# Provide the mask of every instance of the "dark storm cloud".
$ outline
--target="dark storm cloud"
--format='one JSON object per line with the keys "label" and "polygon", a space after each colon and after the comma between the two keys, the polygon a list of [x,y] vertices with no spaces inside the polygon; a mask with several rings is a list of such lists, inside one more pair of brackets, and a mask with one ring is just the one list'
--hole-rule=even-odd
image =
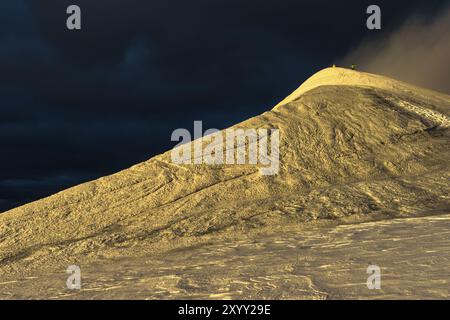
{"label": "dark storm cloud", "polygon": [[[205,126],[223,128],[269,109],[315,71],[333,63],[369,34],[365,26],[365,8],[372,3],[364,1],[331,1],[219,0],[209,1],[160,0],[156,1],[140,0],[15,0],[0,2],[0,143],[2,150],[0,161],[0,211],[55,192],[63,188],[119,170],[171,147],[170,134],[175,128],[184,127],[191,129],[193,120],[204,120]],[[383,26],[386,30],[395,29],[410,12],[420,7],[426,8],[430,16],[443,5],[445,1],[432,1],[422,6],[419,1],[378,1],[383,9]],[[67,5],[78,4],[82,10],[82,31],[68,31],[65,26]]]}

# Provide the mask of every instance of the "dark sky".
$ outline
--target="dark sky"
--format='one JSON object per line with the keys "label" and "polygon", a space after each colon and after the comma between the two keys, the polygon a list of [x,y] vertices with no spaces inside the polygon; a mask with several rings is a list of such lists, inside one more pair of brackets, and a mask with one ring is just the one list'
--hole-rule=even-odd
{"label": "dark sky", "polygon": [[[206,128],[223,128],[268,110],[314,72],[341,59],[360,43],[372,39],[382,39],[417,12],[426,17],[433,17],[449,1],[385,1],[217,0],[28,0],[1,0],[0,5],[0,105],[0,212],[59,191],[70,186],[121,170],[168,149],[174,144],[169,137],[175,128],[192,128],[194,120],[203,120]],[[370,31],[365,27],[367,6],[374,3],[382,7],[382,31]],[[82,31],[69,31],[66,27],[66,8],[72,4],[80,5],[82,12]]]}

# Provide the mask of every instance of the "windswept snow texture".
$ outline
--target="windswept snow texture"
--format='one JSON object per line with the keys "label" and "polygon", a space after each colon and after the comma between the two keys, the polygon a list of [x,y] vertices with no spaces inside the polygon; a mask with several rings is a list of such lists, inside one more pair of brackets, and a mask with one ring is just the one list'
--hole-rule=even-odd
{"label": "windswept snow texture", "polygon": [[[233,128],[272,128],[280,130],[280,170],[278,175],[263,176],[256,165],[178,165],[171,162],[170,151],[121,172],[67,190],[0,215],[0,297],[5,298],[231,298],[345,298],[378,297],[382,298],[419,297],[447,298],[450,290],[447,280],[449,258],[448,229],[450,169],[449,124],[450,97],[384,77],[338,68],[330,68],[318,72],[272,110],[239,124]],[[67,265],[79,264],[86,273],[86,287],[78,294],[64,290]],[[382,291],[367,290],[365,270],[370,263],[379,265],[387,274]]]}

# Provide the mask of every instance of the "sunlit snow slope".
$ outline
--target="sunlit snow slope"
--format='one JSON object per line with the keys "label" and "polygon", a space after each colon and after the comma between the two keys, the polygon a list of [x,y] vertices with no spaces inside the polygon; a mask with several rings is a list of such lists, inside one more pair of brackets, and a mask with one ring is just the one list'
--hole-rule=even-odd
{"label": "sunlit snow slope", "polygon": [[134,256],[165,252],[170,249],[220,239],[232,239],[267,230],[283,230],[284,226],[318,223],[322,221],[352,221],[437,214],[449,211],[450,152],[449,125],[450,97],[380,76],[338,68],[330,68],[321,71],[309,79],[295,92],[270,111],[241,123],[235,128],[275,128],[280,130],[280,170],[278,175],[263,176],[255,165],[178,165],[171,163],[170,151],[116,174],[74,187],[42,200],[0,214],[0,277],[12,277],[36,270],[50,270],[79,261],[85,262],[114,257]]}

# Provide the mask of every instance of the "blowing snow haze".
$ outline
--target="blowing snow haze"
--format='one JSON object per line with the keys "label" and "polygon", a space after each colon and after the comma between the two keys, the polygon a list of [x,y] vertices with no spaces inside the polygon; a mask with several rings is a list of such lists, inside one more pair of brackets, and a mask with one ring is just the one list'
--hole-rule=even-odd
{"label": "blowing snow haze", "polygon": [[450,5],[431,19],[423,16],[419,13],[412,14],[397,30],[376,40],[367,40],[355,49],[350,51],[348,55],[342,63],[347,64],[357,61],[359,66],[366,71],[379,73],[446,93],[450,93],[450,66],[449,62],[450,52]]}

